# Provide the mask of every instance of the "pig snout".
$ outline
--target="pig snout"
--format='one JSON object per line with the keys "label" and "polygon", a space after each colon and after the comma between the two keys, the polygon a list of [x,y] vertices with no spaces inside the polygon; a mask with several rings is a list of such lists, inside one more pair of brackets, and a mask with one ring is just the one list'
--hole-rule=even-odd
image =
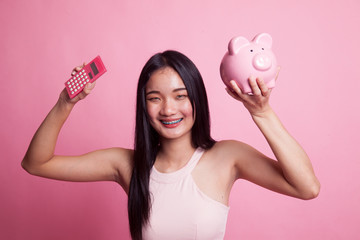
{"label": "pig snout", "polygon": [[271,68],[272,64],[271,58],[267,55],[263,53],[259,53],[255,55],[253,59],[253,64],[254,68],[260,71],[265,71]]}

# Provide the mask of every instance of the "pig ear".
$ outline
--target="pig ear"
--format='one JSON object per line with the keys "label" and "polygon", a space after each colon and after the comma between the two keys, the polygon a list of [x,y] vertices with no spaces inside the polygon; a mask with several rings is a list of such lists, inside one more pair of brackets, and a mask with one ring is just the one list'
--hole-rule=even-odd
{"label": "pig ear", "polygon": [[264,45],[269,48],[273,47],[272,46],[272,37],[267,33],[263,33],[256,35],[253,41],[256,43]]}
{"label": "pig ear", "polygon": [[249,42],[246,38],[239,36],[240,37],[235,37],[230,41],[228,46],[228,50],[231,56],[237,54],[240,49],[241,48],[246,45],[250,43]]}

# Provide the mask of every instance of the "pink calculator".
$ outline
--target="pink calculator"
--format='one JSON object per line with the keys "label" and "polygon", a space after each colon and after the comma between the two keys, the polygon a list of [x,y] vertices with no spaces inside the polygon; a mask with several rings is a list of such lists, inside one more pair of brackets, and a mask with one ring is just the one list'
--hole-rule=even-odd
{"label": "pink calculator", "polygon": [[106,72],[106,69],[100,57],[101,56],[98,56],[86,65],[84,67],[68,80],[65,82],[65,86],[67,90],[69,97],[72,99],[82,91],[87,83],[91,83],[98,79],[100,76]]}

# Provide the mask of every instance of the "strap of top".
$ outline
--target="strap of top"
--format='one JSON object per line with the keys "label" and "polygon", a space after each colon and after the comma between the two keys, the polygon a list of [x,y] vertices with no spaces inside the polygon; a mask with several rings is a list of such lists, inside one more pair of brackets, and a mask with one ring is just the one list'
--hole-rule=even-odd
{"label": "strap of top", "polygon": [[180,169],[174,172],[169,173],[165,173],[159,172],[153,165],[151,175],[151,179],[158,182],[167,183],[173,183],[178,181],[186,176],[192,172],[192,171],[196,166],[201,157],[205,151],[205,150],[199,147],[195,151],[190,159],[186,165]]}

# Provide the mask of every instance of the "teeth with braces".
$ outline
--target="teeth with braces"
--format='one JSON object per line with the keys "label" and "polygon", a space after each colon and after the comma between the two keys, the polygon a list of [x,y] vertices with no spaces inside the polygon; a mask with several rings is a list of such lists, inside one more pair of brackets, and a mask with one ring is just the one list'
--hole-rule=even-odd
{"label": "teeth with braces", "polygon": [[177,123],[183,120],[181,119],[183,118],[173,121],[168,122],[162,121],[162,123],[168,125]]}

